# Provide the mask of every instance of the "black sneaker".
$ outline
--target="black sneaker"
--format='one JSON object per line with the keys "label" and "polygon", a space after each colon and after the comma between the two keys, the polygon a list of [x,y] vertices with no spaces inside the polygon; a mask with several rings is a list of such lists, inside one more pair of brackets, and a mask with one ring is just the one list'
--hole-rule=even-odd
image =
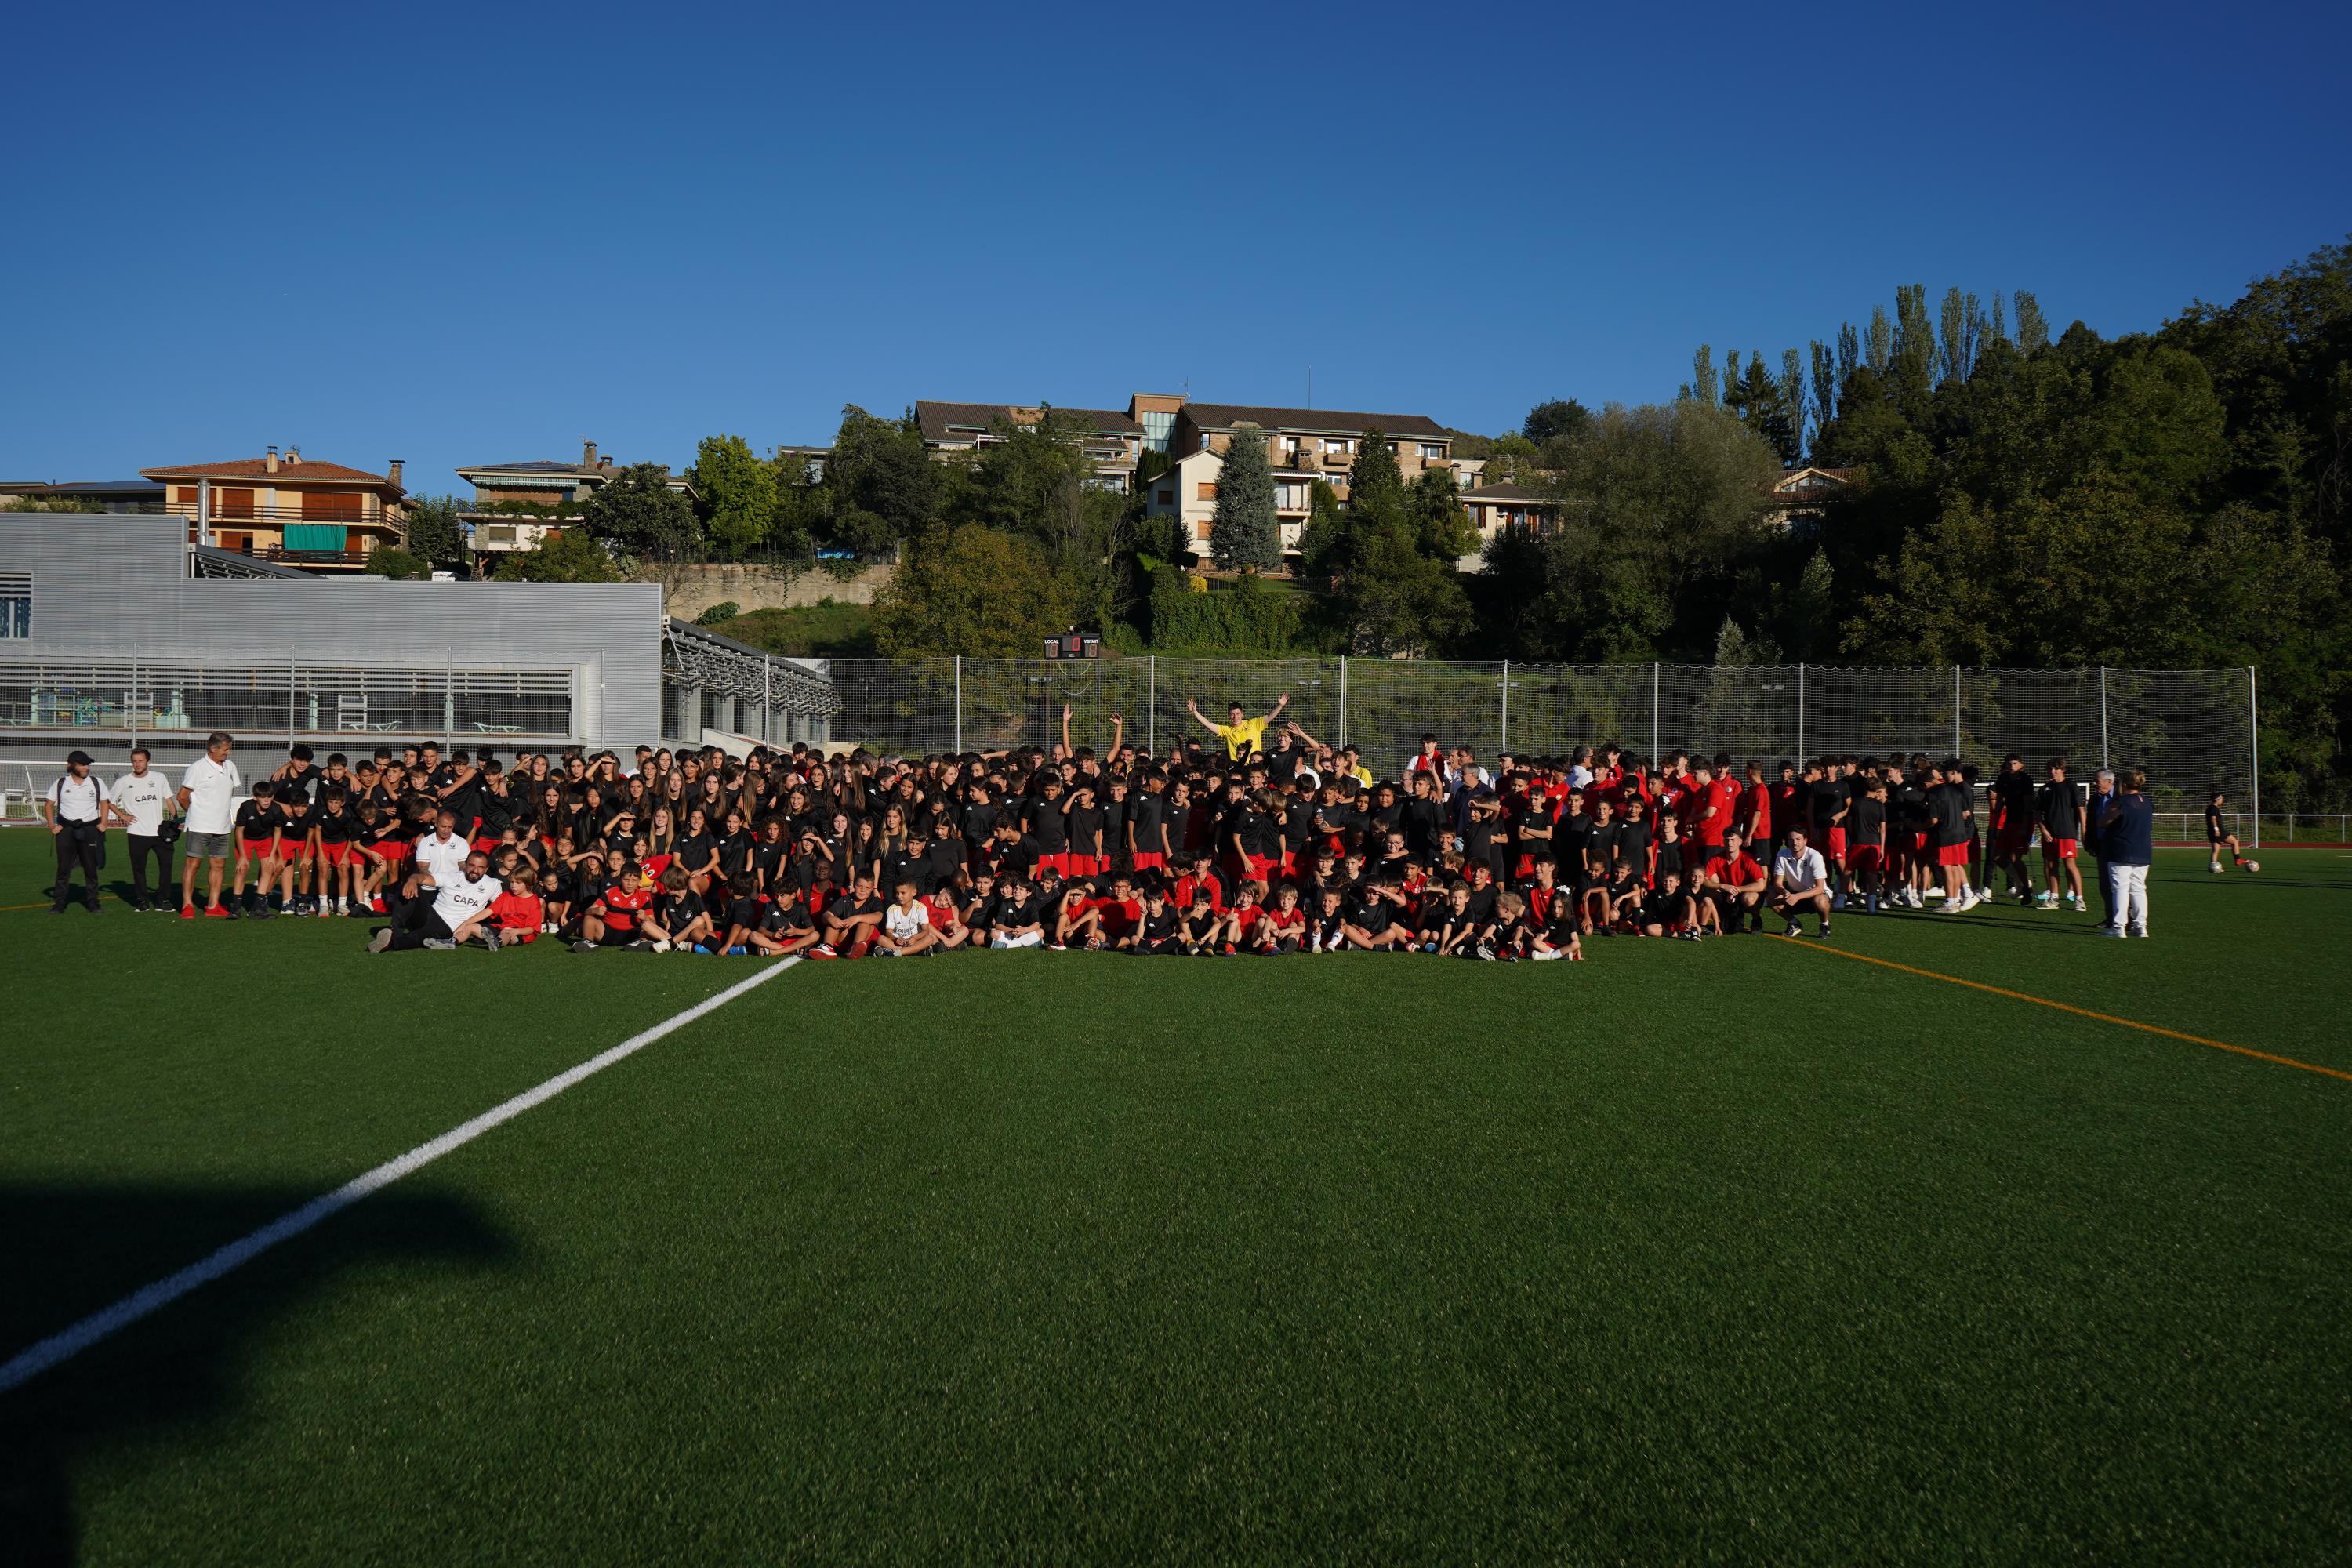
{"label": "black sneaker", "polygon": [[67,906],[65,902],[59,901],[53,904],[49,911],[54,915],[63,915],[66,911]]}
{"label": "black sneaker", "polygon": [[1831,923],[1825,920],[1821,922],[1818,939],[1827,941],[1831,936]]}

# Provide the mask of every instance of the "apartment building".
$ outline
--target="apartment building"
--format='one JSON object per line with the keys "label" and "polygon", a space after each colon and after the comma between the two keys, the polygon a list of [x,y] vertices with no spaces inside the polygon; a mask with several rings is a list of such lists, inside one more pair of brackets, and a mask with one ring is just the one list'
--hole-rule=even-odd
{"label": "apartment building", "polygon": [[[454,470],[475,489],[472,500],[458,514],[472,550],[483,556],[533,550],[569,521],[576,521],[585,501],[617,472],[611,456],[600,456],[595,441],[584,441],[579,463],[545,459],[473,465]],[[693,498],[693,489],[686,479],[672,477],[667,487]]]}
{"label": "apartment building", "polygon": [[1827,506],[1851,490],[1853,484],[1852,469],[1805,466],[1786,472],[1772,486],[1771,500],[1764,518],[1768,526],[1783,529],[1815,524],[1825,515]]}
{"label": "apartment building", "polygon": [[1464,503],[1483,546],[1507,527],[1528,528],[1538,534],[1550,532],[1557,521],[1559,505],[1555,499],[1542,491],[1524,484],[1506,482],[1474,489],[1463,495]]}
{"label": "apartment building", "polygon": [[405,536],[406,494],[402,485],[402,461],[394,459],[383,475],[303,458],[299,448],[270,447],[263,458],[152,467],[139,470],[142,479],[164,486],[166,511],[185,519],[188,542],[316,572],[355,573],[363,569],[369,552],[380,546],[401,544]]}
{"label": "apartment building", "polygon": [[1146,426],[1131,413],[1102,409],[1066,408],[1055,405],[1019,405],[919,401],[914,405],[917,425],[926,447],[938,461],[974,461],[985,447],[1003,442],[1002,425],[1034,429],[1050,412],[1082,421],[1082,446],[1093,468],[1093,482],[1102,489],[1123,494],[1133,492],[1137,469],[1147,441]]}
{"label": "apartment building", "polygon": [[1239,427],[1254,425],[1266,441],[1268,458],[1278,486],[1287,479],[1304,484],[1318,478],[1333,485],[1345,500],[1350,468],[1367,433],[1377,429],[1394,448],[1402,478],[1409,485],[1429,468],[1453,474],[1450,431],[1425,416],[1202,404],[1186,400],[1174,415],[1170,454],[1178,458],[1200,451],[1223,451]]}

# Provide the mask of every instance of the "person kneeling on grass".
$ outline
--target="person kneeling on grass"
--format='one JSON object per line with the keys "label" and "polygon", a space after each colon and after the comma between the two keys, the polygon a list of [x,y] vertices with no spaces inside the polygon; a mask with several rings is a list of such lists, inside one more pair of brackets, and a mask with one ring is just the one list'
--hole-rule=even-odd
{"label": "person kneeling on grass", "polygon": [[1793,827],[1787,837],[1786,845],[1775,864],[1769,904],[1788,921],[1788,936],[1802,935],[1800,915],[1809,908],[1819,915],[1821,938],[1830,937],[1831,900],[1826,866],[1819,852],[1811,847],[1806,831]]}
{"label": "person kneeling on grass", "polygon": [[885,910],[879,928],[872,940],[875,956],[888,958],[935,954],[940,949],[940,934],[932,925],[930,907],[919,898],[917,882],[904,879],[894,888],[894,901]]}
{"label": "person kneeling on grass", "polygon": [[492,909],[502,889],[498,879],[488,875],[488,857],[475,851],[464,859],[460,875],[431,886],[429,898],[422,894],[401,906],[391,924],[377,931],[370,939],[368,952],[408,951],[419,948],[445,951],[453,949],[462,942],[478,938],[492,952],[500,944],[492,921]]}
{"label": "person kneeling on grass", "polygon": [[608,943],[627,951],[651,951],[651,944],[640,929],[642,920],[652,900],[652,893],[641,884],[641,868],[635,861],[623,862],[613,885],[604,889],[580,918],[581,937],[572,943],[575,952],[591,952]]}

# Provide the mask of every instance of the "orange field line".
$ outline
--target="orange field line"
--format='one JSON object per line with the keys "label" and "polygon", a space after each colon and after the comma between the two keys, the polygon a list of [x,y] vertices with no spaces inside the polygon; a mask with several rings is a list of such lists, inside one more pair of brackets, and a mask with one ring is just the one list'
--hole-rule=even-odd
{"label": "orange field line", "polygon": [[2042,1006],[2089,1018],[2346,1081],[2352,1081],[2351,1072],[2158,1026],[2011,990],[1776,933],[1766,932],[1776,940],[1823,953],[1846,958]]}

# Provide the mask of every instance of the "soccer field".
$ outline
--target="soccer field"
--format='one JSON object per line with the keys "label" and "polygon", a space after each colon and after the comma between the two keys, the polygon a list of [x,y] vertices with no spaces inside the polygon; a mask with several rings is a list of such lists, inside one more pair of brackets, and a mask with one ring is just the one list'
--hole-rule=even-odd
{"label": "soccer field", "polygon": [[[2210,878],[2193,850],[2159,857],[2149,942],[2096,941],[2084,917],[2010,910],[1841,918],[1834,941],[1591,942],[1585,964],[1485,964],[1370,955],[1183,963],[1039,951],[794,967],[0,1397],[0,1557],[99,1563],[644,1563],[793,1560],[2340,1561],[2352,1545],[2352,1041],[2345,1024],[2352,855],[2269,852],[2262,877]],[[362,921],[213,921],[46,911],[47,835],[0,833],[9,1020],[0,1077],[0,1361],[760,970],[753,961],[533,950],[367,956]]]}

